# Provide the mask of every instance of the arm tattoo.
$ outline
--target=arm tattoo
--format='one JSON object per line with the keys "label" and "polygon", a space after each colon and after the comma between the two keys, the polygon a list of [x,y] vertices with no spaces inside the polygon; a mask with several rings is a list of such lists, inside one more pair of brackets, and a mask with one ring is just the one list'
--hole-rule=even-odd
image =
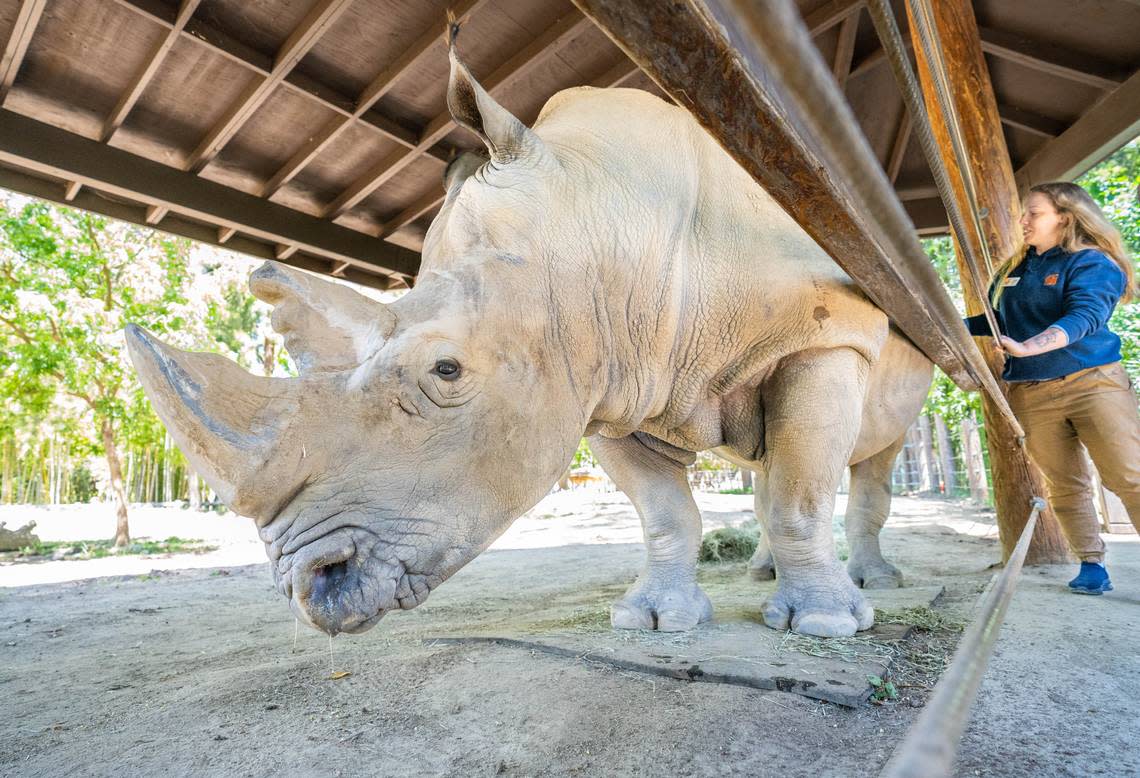
{"label": "arm tattoo", "polygon": [[1067,335],[1058,328],[1051,327],[1031,338],[1027,343],[1033,351],[1035,355],[1055,350],[1063,347],[1067,345],[1068,341]]}

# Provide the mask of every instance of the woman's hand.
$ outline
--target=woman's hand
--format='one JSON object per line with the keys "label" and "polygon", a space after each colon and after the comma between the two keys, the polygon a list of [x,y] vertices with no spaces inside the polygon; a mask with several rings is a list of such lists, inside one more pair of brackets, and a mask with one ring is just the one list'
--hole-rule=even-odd
{"label": "woman's hand", "polygon": [[1065,347],[1068,343],[1068,335],[1058,327],[1051,327],[1022,343],[1006,336],[1001,336],[994,346],[1014,357],[1020,358],[1033,356],[1045,353]]}
{"label": "woman's hand", "polygon": [[1033,352],[1023,343],[1006,336],[1001,336],[997,344],[998,349],[1003,351],[1014,357],[1025,357],[1033,355]]}

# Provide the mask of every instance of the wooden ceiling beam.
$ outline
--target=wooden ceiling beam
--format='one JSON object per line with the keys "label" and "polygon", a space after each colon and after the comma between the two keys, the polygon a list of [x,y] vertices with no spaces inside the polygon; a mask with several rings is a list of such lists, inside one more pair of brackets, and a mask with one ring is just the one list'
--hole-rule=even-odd
{"label": "wooden ceiling beam", "polygon": [[[301,251],[327,259],[344,261],[385,274],[396,272],[414,276],[419,264],[418,253],[352,230],[111,146],[94,141],[9,111],[0,110],[0,162],[52,178],[77,182],[113,196],[177,212],[187,218],[238,230],[244,235],[272,244],[297,245]],[[212,230],[206,242],[216,242],[217,232]]]}
{"label": "wooden ceiling beam", "polygon": [[885,171],[890,182],[894,184],[898,177],[908,146],[913,126],[913,121],[909,111],[904,107],[889,155]]}
{"label": "wooden ceiling beam", "polygon": [[68,202],[73,202],[81,190],[82,186],[81,182],[70,181],[65,185],[64,196],[64,200]]}
{"label": "wooden ceiling beam", "polygon": [[845,88],[852,69],[856,39],[861,6],[846,16],[841,23],[836,51],[832,66],[833,73],[842,92]]}
{"label": "wooden ceiling beam", "polygon": [[1118,68],[1089,56],[1066,50],[1054,45],[1048,45],[1007,32],[984,27],[979,29],[983,52],[1048,74],[1105,90],[1115,89],[1123,81]]}
{"label": "wooden ceiling beam", "polygon": [[621,87],[639,73],[640,69],[634,63],[623,56],[622,61],[617,64],[600,77],[591,82],[591,86],[599,88],[612,88]]}
{"label": "wooden ceiling beam", "polygon": [[[361,202],[373,192],[421,156],[456,127],[450,113],[445,111],[430,121],[423,131],[415,148],[397,150],[375,165],[333,200],[323,211],[324,218],[335,219]],[[510,58],[483,82],[484,89],[491,93],[513,82],[557,50],[558,46],[588,26],[589,22],[579,11],[572,11],[561,18],[516,54]]]}
{"label": "wooden ceiling beam", "polygon": [[404,227],[420,218],[442,203],[446,195],[445,191],[433,189],[423,196],[419,198],[394,217],[386,221],[380,230],[379,237],[386,238]]}
{"label": "wooden ceiling beam", "polygon": [[264,103],[286,76],[313,47],[348,7],[352,0],[319,0],[287,39],[275,57],[272,69],[268,75],[250,84],[241,97],[232,104],[186,161],[184,168],[196,174],[206,167]]}
{"label": "wooden ceiling beam", "polygon": [[[201,46],[258,76],[267,78],[273,70],[273,57],[250,47],[233,37],[199,18],[190,17],[182,31],[181,38],[196,45]],[[350,116],[353,112],[354,101],[336,90],[297,71],[287,73],[281,85],[297,96],[341,116]],[[415,133],[371,109],[359,118],[358,125],[383,138],[411,148],[415,144]],[[173,27],[176,21],[177,10],[160,0],[112,0],[118,4],[169,30]],[[447,154],[432,149],[429,156],[441,164],[446,164]]]}
{"label": "wooden ceiling beam", "polygon": [[110,142],[158,70],[200,4],[201,0],[183,0],[173,23],[162,38],[148,56],[141,69],[136,75],[105,122],[101,134],[101,142]]}
{"label": "wooden ceiling beam", "polygon": [[1065,128],[1065,123],[1058,120],[1040,115],[1011,105],[998,103],[998,108],[1000,119],[1003,124],[1026,131],[1038,136],[1051,139],[1061,134]]}
{"label": "wooden ceiling beam", "polygon": [[1031,185],[1045,181],[1070,180],[1078,176],[1140,134],[1140,69],[1116,89],[1105,96],[1060,135],[1047,143],[1030,158],[1015,174],[1019,192],[1023,194]]}
{"label": "wooden ceiling beam", "polygon": [[[355,121],[361,119],[409,71],[428,53],[442,46],[446,19],[441,19],[428,29],[410,46],[381,72],[362,90],[351,113],[335,117],[313,136],[307,140],[281,168],[270,179],[261,190],[262,197],[270,197],[291,180],[336,139],[348,127]],[[488,0],[465,0],[450,10],[461,24]],[[418,139],[405,136],[404,147],[411,149],[416,147]]]}
{"label": "wooden ceiling beam", "polygon": [[812,36],[816,36],[842,22],[850,16],[860,10],[865,4],[865,0],[828,0],[824,5],[804,16],[804,23]]}
{"label": "wooden ceiling beam", "polygon": [[20,4],[12,29],[3,49],[3,53],[0,57],[0,107],[4,103],[19,71],[46,4],[46,0],[24,0]]}

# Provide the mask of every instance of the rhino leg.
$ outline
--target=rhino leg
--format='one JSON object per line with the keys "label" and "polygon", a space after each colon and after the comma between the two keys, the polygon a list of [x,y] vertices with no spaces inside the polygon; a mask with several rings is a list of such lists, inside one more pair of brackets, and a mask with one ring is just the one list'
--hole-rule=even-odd
{"label": "rhino leg", "polygon": [[684,631],[712,618],[712,604],[696,582],[696,570],[701,538],[701,517],[687,480],[685,467],[695,456],[638,432],[617,440],[596,435],[588,439],[591,449],[615,484],[631,499],[642,521],[647,551],[646,565],[632,586],[611,608],[611,624],[619,629],[656,629],[662,631]]}
{"label": "rhino leg", "polygon": [[850,636],[873,625],[874,612],[837,559],[832,531],[832,517],[835,495],[843,470],[849,461],[860,426],[862,401],[869,367],[864,357],[846,348],[805,352],[786,358],[764,388],[766,447],[763,463],[767,470],[767,507],[756,512],[764,523],[779,574],[776,593],[762,606],[766,625],[821,637]]}
{"label": "rhino leg", "polygon": [[905,440],[901,439],[867,459],[853,465],[851,469],[851,489],[845,519],[845,530],[850,553],[847,570],[855,584],[866,589],[900,588],[903,579],[900,571],[884,559],[880,548],[879,535],[889,514],[891,499],[890,475],[895,459]]}
{"label": "rhino leg", "polygon": [[[756,550],[751,558],[748,567],[749,574],[753,580],[762,581],[775,579],[776,575],[775,563],[768,537],[767,531],[762,531],[759,536]],[[767,511],[767,480],[766,475],[762,470],[754,473],[753,477],[754,489],[754,503],[755,515],[762,528],[766,525],[766,517],[762,515],[762,511]]]}

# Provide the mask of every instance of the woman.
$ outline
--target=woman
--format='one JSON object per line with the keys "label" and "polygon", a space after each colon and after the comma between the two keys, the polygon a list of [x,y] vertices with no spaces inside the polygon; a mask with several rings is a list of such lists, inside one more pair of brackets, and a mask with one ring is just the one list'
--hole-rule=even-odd
{"label": "woman", "polygon": [[[1026,433],[1027,453],[1044,474],[1051,504],[1074,554],[1082,561],[1079,575],[1068,584],[1075,593],[1098,595],[1113,590],[1104,561],[1105,550],[1094,508],[1091,475],[1080,450],[1083,443],[1106,486],[1122,500],[1132,522],[1140,532],[1140,418],[1129,378],[1120,362],[1120,338],[1106,327],[1117,303],[1130,301],[1135,291],[1134,271],[1120,235],[1086,191],[1070,182],[1040,184],[1031,188],[1021,220],[1025,247],[1002,265],[989,292],[1002,333],[998,347],[1009,355],[1002,377],[1010,383],[1009,403]],[[965,320],[972,335],[991,335],[984,315]]]}

